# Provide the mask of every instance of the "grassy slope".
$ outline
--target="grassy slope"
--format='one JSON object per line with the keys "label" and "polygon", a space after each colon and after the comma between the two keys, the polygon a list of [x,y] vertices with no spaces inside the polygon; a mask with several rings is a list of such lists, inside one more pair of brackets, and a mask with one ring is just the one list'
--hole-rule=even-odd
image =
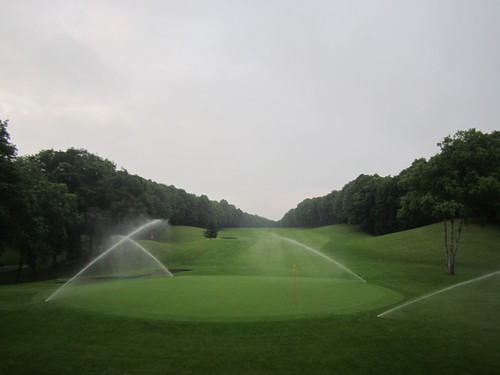
{"label": "grassy slope", "polygon": [[[121,317],[40,305],[32,302],[44,291],[52,290],[54,285],[48,282],[0,287],[0,368],[10,374],[193,374],[284,374],[402,374],[442,373],[459,374],[495,374],[500,366],[499,343],[500,327],[494,322],[485,325],[483,320],[498,315],[498,303],[489,303],[488,299],[499,295],[497,278],[471,284],[461,293],[441,294],[439,299],[461,311],[443,311],[438,299],[403,311],[406,315],[378,319],[373,311],[338,316],[271,322],[219,323],[173,322]],[[266,233],[272,231],[314,247],[339,261],[372,283],[395,289],[410,299],[449,285],[500,269],[499,232],[497,228],[466,227],[457,265],[457,276],[444,276],[440,225],[376,238],[360,233],[355,227],[339,226],[304,230],[233,230],[222,232],[220,236],[234,236],[240,240],[205,240],[197,228],[171,228],[169,245],[147,242],[147,247],[166,262],[169,268],[194,268],[194,274],[248,274],[276,272],[289,272],[289,263],[297,259],[286,259],[283,265],[270,254],[265,254],[265,245],[277,240]],[[312,270],[314,263],[303,265],[305,258],[299,256],[299,270]],[[475,319],[457,319],[464,314]],[[464,297],[468,298],[467,303],[459,302]],[[258,256],[271,257],[265,261]]]}

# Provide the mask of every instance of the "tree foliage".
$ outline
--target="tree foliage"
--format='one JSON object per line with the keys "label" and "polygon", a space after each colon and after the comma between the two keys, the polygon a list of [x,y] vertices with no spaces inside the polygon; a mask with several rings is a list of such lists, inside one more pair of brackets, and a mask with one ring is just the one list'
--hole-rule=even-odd
{"label": "tree foliage", "polygon": [[19,182],[19,176],[13,162],[17,153],[15,146],[10,143],[10,137],[7,130],[8,124],[8,120],[4,121],[0,120],[0,243],[4,244],[0,249],[0,255],[7,244],[11,243],[15,237],[13,234],[13,221],[10,219],[14,211],[15,203],[17,192],[17,186]]}
{"label": "tree foliage", "polygon": [[125,169],[118,170],[113,162],[82,149],[69,148],[65,151],[44,150],[28,157],[18,157],[7,130],[8,121],[0,121],[0,254],[7,248],[15,249],[19,255],[19,270],[27,263],[35,273],[37,264],[42,262],[56,264],[58,255],[63,254],[68,263],[86,262],[107,235],[122,232],[146,218],[167,219],[171,224],[197,226],[203,228],[255,227],[270,227],[278,225],[289,227],[311,227],[344,223],[356,224],[369,233],[379,235],[416,227],[440,220],[444,223],[445,249],[448,273],[454,273],[454,264],[463,224],[467,220],[478,220],[482,223],[500,221],[500,131],[485,134],[474,129],[458,132],[453,136],[448,136],[439,144],[440,152],[429,160],[417,159],[397,176],[361,175],[338,191],[333,191],[325,196],[307,199],[285,214],[279,223],[246,213],[224,200],[212,202],[206,195],[196,196],[174,186],[159,183],[128,173]]}
{"label": "tree foliage", "polygon": [[483,223],[500,221],[500,132],[496,131],[488,134],[472,129],[446,137],[439,145],[441,152],[429,159],[418,159],[408,168],[395,177],[381,177],[377,175],[361,175],[347,184],[339,191],[334,191],[324,197],[306,199],[295,208],[286,213],[280,223],[284,226],[316,226],[339,223],[349,223],[358,225],[367,232],[378,235],[409,229],[442,220],[444,224],[444,230],[446,261],[446,273],[454,274],[454,265],[463,225],[467,219],[477,220]]}
{"label": "tree foliage", "polygon": [[497,220],[500,209],[500,132],[485,134],[474,129],[466,131],[459,131],[452,137],[448,136],[439,145],[442,151],[433,157],[429,161],[421,160],[416,163],[414,168],[405,175],[403,181],[409,192],[403,197],[401,210],[402,216],[423,215],[429,215],[438,220],[442,220],[444,225],[444,251],[446,255],[446,273],[455,274],[455,261],[458,250],[463,225],[466,220],[474,218],[483,223]]}
{"label": "tree foliage", "polygon": [[18,279],[24,263],[28,264],[35,273],[37,263],[45,263],[52,257],[52,264],[56,263],[57,255],[74,250],[73,235],[80,222],[80,218],[77,208],[76,196],[68,192],[67,186],[63,184],[50,182],[38,167],[37,163],[28,157],[22,157],[15,160],[14,164],[19,177],[16,194],[13,204],[14,208],[11,214],[13,240],[11,242],[12,246],[18,251],[19,257]]}
{"label": "tree foliage", "polygon": [[204,232],[203,233],[204,237],[205,237],[211,240],[213,238],[217,238],[218,234],[218,230],[215,224],[215,223],[212,222],[208,224]]}
{"label": "tree foliage", "polygon": [[404,191],[397,177],[382,177],[378,175],[366,175],[362,174],[352,181],[348,183],[339,191],[333,191],[326,196],[304,200],[295,208],[286,213],[281,221],[282,225],[288,227],[311,227],[344,223],[359,225],[364,230],[370,233],[378,235],[394,232],[402,229],[402,224],[397,217],[399,206],[399,201]]}
{"label": "tree foliage", "polygon": [[218,202],[209,200],[206,195],[196,196],[174,186],[161,184],[129,173],[125,169],[118,170],[113,162],[82,149],[70,148],[64,151],[43,150],[34,155],[18,158],[7,131],[8,121],[0,121],[0,254],[7,247],[15,249],[19,255],[19,270],[27,263],[35,273],[37,264],[51,262],[56,265],[58,255],[64,254],[67,262],[72,263],[86,262],[94,253],[107,235],[128,231],[129,227],[148,218],[167,219],[171,224],[195,226],[205,228],[212,223],[216,228],[231,227],[255,227],[276,226],[275,222],[258,216],[245,213],[224,200]]}

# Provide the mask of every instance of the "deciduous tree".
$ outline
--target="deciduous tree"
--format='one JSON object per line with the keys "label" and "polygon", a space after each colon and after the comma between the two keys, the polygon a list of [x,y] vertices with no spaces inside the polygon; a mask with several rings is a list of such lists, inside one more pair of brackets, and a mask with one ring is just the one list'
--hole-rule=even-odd
{"label": "deciduous tree", "polygon": [[17,185],[19,181],[19,177],[13,161],[15,159],[17,151],[15,146],[10,141],[10,137],[7,130],[8,124],[8,120],[4,121],[0,120],[0,255],[5,249],[5,245],[10,244],[15,236],[13,232],[13,222],[11,218],[13,207],[17,193]]}
{"label": "deciduous tree", "polygon": [[439,145],[442,151],[433,157],[429,161],[421,160],[415,162],[412,169],[402,178],[402,182],[407,186],[408,191],[403,200],[402,214],[406,216],[421,212],[428,213],[443,221],[444,241],[444,250],[446,257],[446,273],[451,275],[455,273],[455,262],[459,247],[463,226],[467,218],[478,218],[484,223],[498,213],[500,206],[500,132],[496,131],[490,134],[486,134],[473,129],[466,131],[459,131],[453,137],[448,136]]}

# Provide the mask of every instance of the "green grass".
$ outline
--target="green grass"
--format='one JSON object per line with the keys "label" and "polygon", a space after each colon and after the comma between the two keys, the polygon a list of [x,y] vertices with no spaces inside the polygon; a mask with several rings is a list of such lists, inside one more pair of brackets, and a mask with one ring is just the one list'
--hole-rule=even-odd
{"label": "green grass", "polygon": [[[169,267],[191,269],[172,278],[160,277],[76,285],[65,295],[46,303],[41,302],[59,286],[50,281],[0,286],[0,370],[7,374],[365,374],[496,374],[500,366],[499,277],[493,277],[459,287],[413,304],[378,319],[376,315],[400,304],[441,289],[500,269],[500,230],[495,227],[482,228],[470,225],[465,228],[457,264],[457,276],[444,276],[441,225],[434,225],[414,230],[374,238],[349,225],[309,229],[236,229],[219,232],[219,236],[238,239],[204,239],[200,228],[172,227],[156,241],[142,241],[143,245]],[[324,259],[278,236],[294,240],[321,251],[368,281],[362,283]],[[297,264],[297,298],[293,288],[292,264]]]}
{"label": "green grass", "polygon": [[322,278],[304,278],[298,281],[295,293],[293,278],[262,276],[213,276],[173,277],[159,277],[81,285],[74,287],[63,297],[57,298],[43,306],[49,308],[54,305],[104,314],[163,320],[204,321],[251,321],[293,319],[316,316],[338,314],[346,314],[383,307],[401,300],[401,295],[388,289],[371,284],[353,281]]}

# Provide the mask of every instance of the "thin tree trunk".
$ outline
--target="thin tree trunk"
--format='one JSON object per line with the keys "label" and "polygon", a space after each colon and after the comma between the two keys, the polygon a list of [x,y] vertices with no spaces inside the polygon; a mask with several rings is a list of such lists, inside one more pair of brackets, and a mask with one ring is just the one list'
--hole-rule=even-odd
{"label": "thin tree trunk", "polygon": [[453,252],[454,246],[454,219],[453,217],[450,221],[450,230],[449,235],[450,239],[449,244],[447,242],[446,247],[446,274],[451,275],[455,274],[454,273],[454,255],[453,257],[454,251]]}
{"label": "thin tree trunk", "polygon": [[449,252],[452,253],[453,253],[454,248],[455,244],[454,233],[455,228],[454,227],[455,220],[453,217],[450,221],[450,241]]}
{"label": "thin tree trunk", "polygon": [[452,263],[450,269],[450,273],[448,274],[452,275],[456,273],[454,271],[455,267],[455,263],[457,252],[458,252],[459,244],[461,236],[462,228],[464,220],[460,219],[456,237],[453,248],[451,249],[452,251],[451,257]]}
{"label": "thin tree trunk", "polygon": [[446,217],[443,221],[444,227],[444,247],[445,259],[445,263],[446,271],[448,268],[448,251],[449,253],[448,245],[448,233],[447,229],[448,227],[447,220]]}
{"label": "thin tree trunk", "polygon": [[448,255],[447,260],[447,272],[445,272],[449,275],[454,275],[455,256],[454,255],[451,251]]}
{"label": "thin tree trunk", "polygon": [[453,217],[450,221],[450,225],[449,238],[450,240],[448,244],[448,235],[447,224],[446,219],[444,224],[445,240],[446,267],[446,274],[450,275],[454,275],[456,255],[458,251],[464,220],[463,218],[460,219],[457,231],[455,234],[455,220]]}

